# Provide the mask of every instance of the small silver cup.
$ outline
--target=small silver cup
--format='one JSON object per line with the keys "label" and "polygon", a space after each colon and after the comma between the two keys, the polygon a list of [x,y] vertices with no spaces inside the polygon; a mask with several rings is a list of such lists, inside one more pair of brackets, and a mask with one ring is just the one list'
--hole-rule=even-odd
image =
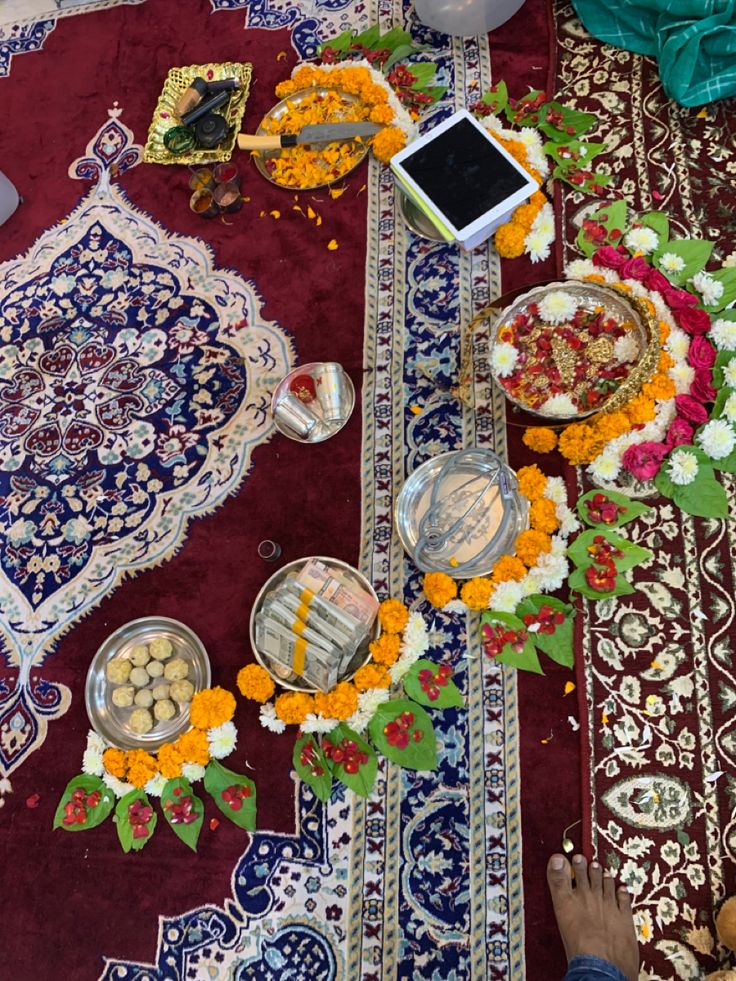
{"label": "small silver cup", "polygon": [[323,363],[316,379],[316,392],[324,420],[329,423],[341,421],[345,414],[347,394],[344,371],[339,363]]}
{"label": "small silver cup", "polygon": [[296,396],[292,392],[287,392],[280,398],[273,411],[274,418],[282,425],[301,438],[307,438],[319,421],[318,417]]}

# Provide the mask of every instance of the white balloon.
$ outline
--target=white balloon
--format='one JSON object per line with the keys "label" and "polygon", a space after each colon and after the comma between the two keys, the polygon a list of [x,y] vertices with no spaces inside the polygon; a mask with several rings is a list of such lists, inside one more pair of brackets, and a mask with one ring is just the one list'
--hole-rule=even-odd
{"label": "white balloon", "polygon": [[433,29],[443,33],[460,36],[472,36],[484,34],[496,29],[512,17],[523,6],[524,0],[416,0],[415,7],[417,15],[420,21]]}

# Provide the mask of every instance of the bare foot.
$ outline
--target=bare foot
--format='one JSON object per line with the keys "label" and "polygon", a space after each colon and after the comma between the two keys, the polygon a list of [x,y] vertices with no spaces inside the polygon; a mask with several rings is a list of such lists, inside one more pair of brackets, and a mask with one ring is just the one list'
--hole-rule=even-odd
{"label": "bare foot", "polygon": [[573,887],[571,865],[563,855],[557,854],[550,858],[547,869],[547,878],[558,926],[568,959],[578,956],[596,956],[614,965],[631,981],[637,981],[639,966],[639,955],[631,908],[631,898],[624,886],[616,890],[613,877],[604,874],[600,863],[592,862],[589,868],[583,855],[574,855],[575,883]]}

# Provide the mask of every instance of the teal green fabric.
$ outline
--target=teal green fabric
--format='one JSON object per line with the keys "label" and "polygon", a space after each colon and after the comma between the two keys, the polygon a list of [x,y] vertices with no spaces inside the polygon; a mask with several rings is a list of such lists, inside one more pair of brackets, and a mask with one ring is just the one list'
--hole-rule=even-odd
{"label": "teal green fabric", "polygon": [[589,32],[606,43],[656,58],[664,89],[668,97],[685,106],[692,107],[736,95],[736,0],[573,0],[576,12]]}

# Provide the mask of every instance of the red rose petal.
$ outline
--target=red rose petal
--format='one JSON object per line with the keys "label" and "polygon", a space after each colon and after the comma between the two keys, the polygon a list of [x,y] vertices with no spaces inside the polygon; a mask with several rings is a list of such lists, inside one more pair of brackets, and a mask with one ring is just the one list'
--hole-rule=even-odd
{"label": "red rose petal", "polygon": [[29,796],[26,800],[26,806],[30,809],[35,809],[38,805],[40,801],[40,795],[36,793]]}

